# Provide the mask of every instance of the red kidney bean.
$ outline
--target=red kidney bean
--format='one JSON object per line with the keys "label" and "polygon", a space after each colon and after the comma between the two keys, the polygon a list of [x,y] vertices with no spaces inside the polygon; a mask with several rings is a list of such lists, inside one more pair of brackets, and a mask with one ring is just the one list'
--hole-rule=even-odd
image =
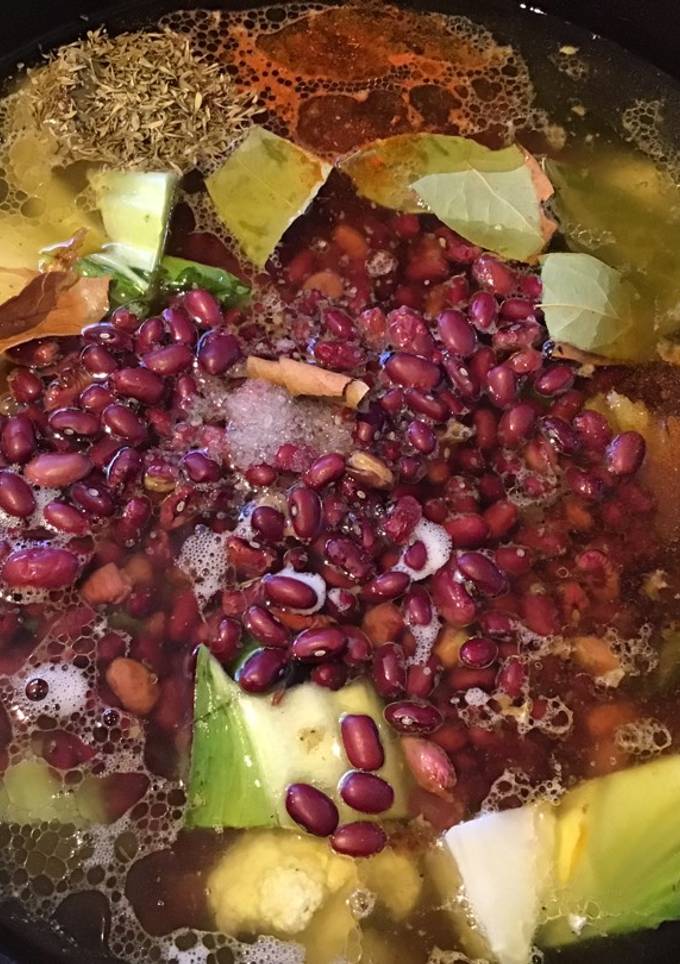
{"label": "red kidney bean", "polygon": [[229,370],[242,355],[240,345],[237,338],[233,334],[217,329],[204,334],[200,340],[198,346],[197,357],[199,366],[209,375],[220,375]]}
{"label": "red kidney bean", "polygon": [[353,809],[362,813],[375,814],[383,813],[391,808],[394,801],[394,791],[390,784],[375,774],[358,770],[354,770],[345,774],[339,784],[339,793],[344,802]]}
{"label": "red kidney bean", "polygon": [[363,599],[380,601],[394,599],[402,595],[406,590],[410,583],[410,576],[406,573],[392,570],[381,574],[375,577],[363,587],[361,595]]}
{"label": "red kidney bean", "polygon": [[584,393],[575,389],[570,389],[559,396],[551,403],[548,414],[562,418],[571,423],[573,419],[582,409],[586,399]]}
{"label": "red kidney bean", "polygon": [[465,587],[455,579],[451,569],[447,566],[441,569],[432,577],[431,588],[433,600],[435,607],[447,622],[456,626],[466,626],[474,620],[477,610],[475,602]]}
{"label": "red kidney bean", "polygon": [[135,349],[137,354],[141,355],[154,349],[160,346],[162,340],[165,334],[165,327],[162,321],[159,317],[152,317],[145,320],[139,327],[135,336]]}
{"label": "red kidney bean", "polygon": [[102,378],[115,372],[118,368],[118,362],[108,349],[100,345],[92,344],[85,347],[81,354],[81,362],[85,369],[91,374],[96,377]]}
{"label": "red kidney bean", "polygon": [[322,321],[324,326],[330,334],[338,338],[346,340],[350,340],[356,337],[356,330],[350,317],[342,310],[335,308],[328,308],[323,312]]}
{"label": "red kidney bean", "polygon": [[125,307],[119,307],[113,311],[110,317],[110,321],[113,326],[118,329],[130,333],[134,333],[139,326],[139,317]]}
{"label": "red kidney bean", "polygon": [[475,587],[484,594],[493,596],[501,594],[507,588],[507,581],[504,575],[490,559],[478,552],[463,552],[457,558],[458,567],[465,577],[474,583]]}
{"label": "red kidney bean", "polygon": [[0,434],[0,450],[9,464],[15,463],[24,464],[29,460],[36,448],[36,440],[34,427],[32,421],[24,414],[10,416],[4,425]]}
{"label": "red kidney bean", "polygon": [[573,369],[567,365],[559,364],[555,364],[547,367],[534,378],[534,388],[537,393],[547,397],[553,397],[570,389],[573,385],[575,377]]}
{"label": "red kidney bean", "polygon": [[315,665],[310,672],[310,680],[315,684],[334,691],[341,689],[347,681],[348,677],[348,670],[342,663],[334,662],[329,662]]}
{"label": "red kidney bean", "polygon": [[264,693],[282,678],[287,668],[289,659],[287,652],[280,648],[264,648],[255,651],[244,661],[237,674],[237,681],[243,690],[252,693]]}
{"label": "red kidney bean", "polygon": [[496,447],[497,443],[497,430],[498,420],[496,415],[491,409],[485,408],[478,408],[473,414],[473,424],[475,428],[475,441],[479,449],[483,452],[490,451]]}
{"label": "red kidney bean", "polygon": [[398,732],[407,734],[424,735],[435,732],[443,724],[443,717],[440,711],[433,705],[424,701],[402,700],[386,705],[384,712],[385,720]]}
{"label": "red kidney bean", "polygon": [[428,698],[432,692],[438,680],[438,676],[440,669],[440,664],[435,656],[431,656],[425,665],[417,664],[412,665],[408,668],[407,675],[406,693],[408,697],[424,700]]}
{"label": "red kidney bean", "polygon": [[612,437],[612,431],[605,417],[597,412],[590,410],[586,410],[576,415],[573,420],[573,427],[576,431],[582,443],[587,449],[597,452],[604,452]]}
{"label": "red kidney bean", "polygon": [[424,422],[417,420],[413,420],[408,425],[406,434],[409,441],[416,450],[423,454],[431,454],[435,449],[437,445],[437,439],[431,427]]}
{"label": "red kidney bean", "polygon": [[265,593],[270,601],[276,605],[299,610],[309,610],[317,604],[318,598],[316,591],[304,581],[289,576],[277,575],[271,575],[264,578],[264,585]]}
{"label": "red kidney bean", "polygon": [[146,427],[137,415],[125,405],[113,402],[104,409],[101,416],[103,426],[113,435],[133,444],[140,442],[146,437]]}
{"label": "red kidney bean", "polygon": [[211,293],[204,289],[194,289],[185,293],[182,297],[182,305],[189,316],[199,325],[212,328],[219,326],[223,321],[223,315],[219,302]]}
{"label": "red kidney bean", "polygon": [[447,350],[452,354],[467,357],[473,353],[477,346],[477,337],[474,329],[461,310],[454,309],[447,309],[439,315],[437,323],[439,335]]}
{"label": "red kidney bean", "polygon": [[437,744],[425,738],[414,736],[406,736],[401,739],[401,744],[407,764],[417,784],[422,788],[446,800],[452,800],[452,791],[457,781],[457,775],[455,769],[446,752]]}
{"label": "red kidney bean", "polygon": [[559,454],[572,455],[579,451],[581,444],[578,434],[566,420],[558,417],[545,417],[538,420],[538,429],[540,433]]}
{"label": "red kidney bean", "polygon": [[592,472],[588,472],[580,469],[575,466],[569,466],[565,473],[565,478],[569,487],[575,494],[588,501],[598,501],[602,499],[606,492],[606,487],[604,481]]}
{"label": "red kidney bean", "polygon": [[476,513],[463,513],[448,520],[445,527],[452,539],[455,548],[477,548],[483,546],[489,538],[490,532],[489,525],[483,517]]}
{"label": "red kidney bean", "polygon": [[525,668],[518,658],[511,658],[506,661],[499,671],[496,682],[499,689],[508,694],[511,698],[516,699],[521,696],[526,682],[527,676]]}
{"label": "red kidney bean", "polygon": [[428,358],[432,356],[435,346],[434,341],[422,316],[412,309],[404,305],[390,312],[387,316],[387,331],[389,343],[395,348],[416,355]]}
{"label": "red kidney bean", "polygon": [[112,374],[109,381],[118,395],[140,401],[147,405],[154,405],[160,401],[164,392],[164,384],[161,377],[148,368],[140,367],[127,367],[120,369]]}
{"label": "red kidney bean", "polygon": [[115,351],[131,351],[133,346],[132,340],[129,334],[107,322],[100,322],[85,327],[81,334],[84,341],[88,343],[99,345]]}
{"label": "red kidney bean", "polygon": [[406,683],[406,671],[403,648],[395,643],[385,643],[377,648],[374,653],[372,668],[372,678],[375,689],[383,699],[397,699],[404,695]]}
{"label": "red kidney bean", "polygon": [[166,329],[173,342],[178,342],[191,346],[195,345],[197,338],[197,334],[196,327],[182,308],[177,306],[173,306],[165,309],[162,313],[161,317],[165,323]]}
{"label": "red kidney bean", "polygon": [[272,484],[276,479],[278,474],[275,468],[265,463],[250,465],[245,473],[245,477],[250,484],[254,486],[267,486]]}
{"label": "red kidney bean", "polygon": [[218,463],[199,450],[194,450],[185,454],[181,460],[181,464],[188,478],[192,481],[199,484],[219,481],[221,474],[221,470]]}
{"label": "red kidney bean", "polygon": [[489,610],[484,613],[480,614],[479,621],[480,627],[485,635],[495,639],[506,640],[512,639],[514,635],[514,625],[512,617],[504,612]]}
{"label": "red kidney bean", "polygon": [[305,630],[297,635],[291,646],[290,653],[292,658],[297,661],[315,663],[322,662],[330,658],[341,655],[346,645],[346,636],[340,629],[332,627],[323,627]]}
{"label": "red kidney bean", "polygon": [[496,295],[505,296],[509,295],[515,286],[516,282],[514,274],[508,265],[488,254],[483,254],[472,264],[472,276],[479,286]]}
{"label": "red kidney bean", "polygon": [[50,590],[55,590],[71,585],[75,580],[79,567],[78,559],[69,551],[62,548],[46,547],[21,549],[10,552],[2,565],[2,579],[8,586],[16,588],[27,587]]}
{"label": "red kidney bean", "polygon": [[417,483],[423,479],[426,470],[422,460],[418,457],[414,456],[400,458],[398,468],[403,482]]}
{"label": "red kidney bean", "polygon": [[341,721],[341,734],[346,755],[352,766],[358,769],[369,771],[380,769],[384,763],[384,751],[381,743],[378,729],[375,722],[370,716],[361,714],[346,714]]}
{"label": "red kidney bean", "polygon": [[32,514],[36,506],[34,495],[29,485],[17,474],[8,470],[2,470],[0,474],[0,508],[10,515],[25,519]]}
{"label": "red kidney bean", "polygon": [[340,479],[344,475],[346,462],[344,456],[339,453],[332,452],[324,455],[313,462],[303,475],[304,482],[313,489],[320,489]]}
{"label": "red kidney bean", "polygon": [[391,381],[404,387],[417,388],[429,392],[437,386],[441,378],[441,371],[438,365],[424,358],[403,352],[395,352],[389,356],[384,365],[385,372]]}
{"label": "red kidney bean", "polygon": [[85,454],[72,452],[73,453],[43,453],[34,457],[25,468],[25,476],[28,481],[34,484],[46,487],[61,488],[78,481],[88,475],[92,468],[92,463]]}
{"label": "red kidney bean", "polygon": [[488,332],[492,329],[496,321],[498,313],[498,306],[496,300],[493,295],[488,292],[480,291],[474,294],[469,301],[468,310],[468,315],[471,322],[479,331]]}
{"label": "red kidney bean", "polygon": [[308,832],[314,835],[323,837],[331,835],[337,827],[339,819],[337,808],[331,799],[320,790],[308,784],[298,783],[287,786],[285,801],[286,809],[290,817]]}
{"label": "red kidney bean", "polygon": [[546,332],[542,325],[533,320],[503,325],[492,335],[492,345],[494,350],[498,352],[515,352],[532,347],[541,343],[545,338]]}
{"label": "red kidney bean", "polygon": [[283,539],[285,524],[285,518],[281,512],[269,506],[259,506],[253,510],[250,519],[252,527],[259,537],[270,543],[278,543]]}
{"label": "red kidney bean", "polygon": [[311,541],[318,535],[322,522],[322,506],[321,501],[317,493],[306,485],[296,486],[288,495],[288,505],[293,529],[298,538],[305,541]]}
{"label": "red kidney bean", "polygon": [[646,447],[645,440],[641,434],[635,431],[626,431],[615,436],[609,444],[606,451],[606,462],[609,472],[618,476],[633,475],[640,467],[645,457]]}
{"label": "red kidney bean", "polygon": [[478,669],[484,669],[489,667],[498,659],[498,644],[491,639],[484,637],[472,637],[465,641],[461,647],[460,652],[460,659],[463,664],[471,668]]}
{"label": "red kidney bean", "polygon": [[516,506],[511,501],[501,499],[495,502],[484,511],[483,517],[488,527],[490,537],[497,540],[507,537],[517,524],[519,520],[519,512]]}
{"label": "red kidney bean", "polygon": [[73,535],[82,536],[88,534],[90,530],[90,525],[86,516],[73,506],[63,501],[53,500],[46,505],[43,510],[43,517],[46,524],[60,531]]}
{"label": "red kidney bean", "polygon": [[25,368],[14,368],[9,374],[7,379],[9,388],[15,400],[20,403],[28,403],[36,401],[43,395],[43,385],[41,380],[36,374]]}
{"label": "red kidney bean", "polygon": [[447,420],[450,414],[447,405],[439,398],[428,394],[418,389],[408,389],[402,394],[402,398],[413,412],[417,414],[423,415],[437,422],[442,422]]}
{"label": "red kidney bean", "polygon": [[502,481],[499,476],[492,472],[487,472],[480,477],[478,483],[479,496],[481,501],[485,503],[494,503],[505,496],[505,488]]}
{"label": "red kidney bean", "polygon": [[213,632],[207,640],[207,644],[212,654],[223,664],[230,662],[237,654],[240,647],[242,632],[241,624],[228,616],[220,619]]}
{"label": "red kidney bean", "polygon": [[534,312],[534,306],[530,301],[520,298],[508,298],[503,301],[500,308],[500,313],[503,318],[508,320],[515,321],[523,320],[529,318],[533,318]]}
{"label": "red kidney bean", "polygon": [[331,837],[330,842],[333,849],[338,853],[355,858],[370,857],[382,851],[386,845],[387,839],[385,832],[378,824],[366,821],[357,821],[340,826]]}
{"label": "red kidney bean", "polygon": [[[373,652],[373,647],[365,634],[356,627],[351,625],[344,627],[347,640],[347,645],[343,656],[343,660],[349,667],[359,667],[371,661]],[[356,617],[356,611],[348,607],[347,618],[351,618]],[[347,592],[344,590],[330,590],[329,596],[334,592],[342,593]],[[356,597],[350,593],[347,594],[350,600],[356,601]]]}
{"label": "red kidney bean", "polygon": [[121,447],[111,460],[107,467],[106,474],[108,485],[113,488],[121,488],[138,478],[142,469],[142,457],[136,449],[129,447]]}
{"label": "red kidney bean", "polygon": [[78,399],[79,403],[83,409],[98,414],[108,405],[115,401],[114,396],[107,389],[100,385],[91,385],[82,391]]}
{"label": "red kidney bean", "polygon": [[560,626],[557,608],[552,598],[544,593],[525,593],[521,599],[521,610],[522,618],[528,628],[542,636],[554,635],[559,632]]}
{"label": "red kidney bean", "polygon": [[372,559],[365,553],[363,549],[350,539],[340,536],[335,536],[326,542],[324,550],[327,561],[332,565],[336,566],[349,576],[354,582],[361,582],[367,580],[373,572],[374,568]]}
{"label": "red kidney bean", "polygon": [[517,376],[521,376],[531,374],[536,372],[543,366],[543,357],[540,351],[530,347],[526,347],[516,352],[507,359],[506,363],[510,366]]}
{"label": "red kidney bean", "polygon": [[178,375],[192,366],[194,359],[193,353],[188,346],[180,343],[174,343],[142,354],[141,359],[145,367],[159,375],[165,377]]}
{"label": "red kidney bean", "polygon": [[52,412],[48,420],[48,425],[55,433],[65,436],[79,435],[85,437],[96,435],[100,430],[100,419],[96,414],[76,408],[65,407]]}
{"label": "red kidney bean", "polygon": [[410,626],[426,626],[431,622],[433,614],[432,609],[432,604],[428,592],[423,588],[419,586],[415,586],[409,591],[404,600],[403,610],[406,621]]}
{"label": "red kidney bean", "polygon": [[419,571],[423,569],[427,563],[428,555],[426,546],[422,541],[418,540],[408,547],[404,555],[404,561],[406,565],[415,570]]}
{"label": "red kidney bean", "polygon": [[503,412],[498,425],[498,439],[501,445],[510,448],[516,448],[528,440],[531,436],[537,416],[534,407],[526,403],[520,402],[512,405]]}
{"label": "red kidney bean", "polygon": [[387,412],[391,414],[397,414],[403,408],[405,393],[399,388],[391,388],[380,397],[379,402],[380,406]]}
{"label": "red kidney bean", "polygon": [[489,398],[496,407],[506,409],[517,400],[517,378],[511,367],[506,364],[496,365],[486,375],[486,391]]}
{"label": "red kidney bean", "polygon": [[99,517],[107,517],[113,515],[115,508],[114,500],[103,484],[90,481],[88,482],[76,482],[69,490],[71,499],[89,514]]}
{"label": "red kidney bean", "polygon": [[243,623],[247,631],[258,641],[269,647],[287,647],[290,637],[290,631],[262,606],[253,605],[248,608],[243,617]]}
{"label": "red kidney bean", "polygon": [[479,396],[480,392],[480,384],[479,379],[471,367],[474,357],[468,362],[454,356],[446,355],[443,359],[443,364],[454,391],[460,395],[467,402],[475,401]]}

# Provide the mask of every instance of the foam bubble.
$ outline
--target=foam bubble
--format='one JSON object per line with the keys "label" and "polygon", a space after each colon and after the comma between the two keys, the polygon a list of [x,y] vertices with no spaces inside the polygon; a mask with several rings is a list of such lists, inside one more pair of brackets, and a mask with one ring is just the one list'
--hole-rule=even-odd
{"label": "foam bubble", "polygon": [[191,578],[195,594],[200,608],[204,609],[217,592],[224,588],[228,565],[226,550],[226,540],[230,532],[216,533],[206,526],[197,526],[194,531],[183,543],[177,562],[178,566]]}
{"label": "foam bubble", "polygon": [[[17,711],[34,716],[41,713],[66,718],[85,708],[90,686],[87,674],[73,665],[66,663],[49,663],[34,667],[26,674],[17,678],[13,701]],[[47,683],[48,689],[46,697],[38,701],[31,701],[26,695],[26,685],[32,680],[42,680]]]}
{"label": "foam bubble", "polygon": [[452,549],[452,539],[444,527],[426,519],[421,519],[414,529],[408,546],[421,541],[427,550],[427,559],[425,565],[422,569],[416,570],[406,564],[403,554],[393,569],[408,573],[414,581],[420,581],[432,575],[445,565],[450,557]]}
{"label": "foam bubble", "polygon": [[672,737],[669,729],[664,723],[652,717],[646,717],[620,726],[615,732],[615,741],[618,748],[625,752],[643,759],[649,758],[669,748],[672,743]]}

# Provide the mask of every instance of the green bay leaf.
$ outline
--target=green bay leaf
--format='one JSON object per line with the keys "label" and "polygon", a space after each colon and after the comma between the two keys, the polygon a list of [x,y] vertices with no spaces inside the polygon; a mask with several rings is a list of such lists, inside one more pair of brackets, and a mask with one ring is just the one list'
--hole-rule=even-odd
{"label": "green bay leaf", "polygon": [[541,305],[550,336],[553,340],[567,343],[583,351],[592,352],[616,359],[627,359],[630,348],[628,336],[633,329],[640,311],[639,300],[634,288],[619,272],[590,255],[583,253],[556,252],[546,255],[542,260],[541,274],[543,289]]}
{"label": "green bay leaf", "polygon": [[206,187],[220,217],[249,259],[258,266],[263,266],[292,222],[305,211],[327,178],[332,167],[321,159],[260,126],[254,126],[220,168],[206,180]]}
{"label": "green bay leaf", "polygon": [[414,188],[429,210],[447,225],[469,241],[509,259],[529,260],[542,250],[545,244],[541,228],[541,209],[529,169],[522,160],[520,166],[510,171],[488,171],[473,167],[455,172],[427,175],[414,183]]}

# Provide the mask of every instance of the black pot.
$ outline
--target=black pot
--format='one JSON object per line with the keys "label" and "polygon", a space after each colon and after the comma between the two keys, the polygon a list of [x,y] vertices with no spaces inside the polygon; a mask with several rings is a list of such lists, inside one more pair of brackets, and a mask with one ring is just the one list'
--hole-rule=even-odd
{"label": "black pot", "polygon": [[[567,32],[570,40],[595,36],[606,54],[611,40],[630,52],[630,83],[637,83],[636,58],[640,58],[680,81],[680,41],[677,0],[535,0],[536,6],[527,0],[403,0],[408,6],[445,12],[460,11],[485,22],[489,18],[492,29],[503,24],[504,14],[522,12],[538,31],[546,29],[552,17],[573,25]],[[0,78],[13,70],[16,62],[30,62],[55,45],[75,39],[86,29],[105,23],[113,31],[151,21],[172,8],[198,8],[226,6],[237,10],[265,4],[259,0],[129,0],[107,3],[102,0],[24,0],[5,11],[0,36]],[[83,964],[112,964],[112,959],[100,957],[103,936],[97,914],[92,914],[90,948],[81,946],[76,950],[65,941],[62,950],[54,953],[54,935],[46,925],[24,920],[19,906],[4,904],[4,917],[13,923],[0,926],[0,964],[57,964],[62,961]],[[550,964],[652,964],[680,964],[680,922],[664,925],[655,931],[607,942],[606,949],[592,945],[569,949],[552,958]],[[659,72],[658,79],[667,83],[669,79]],[[646,70],[646,83],[655,78]]]}

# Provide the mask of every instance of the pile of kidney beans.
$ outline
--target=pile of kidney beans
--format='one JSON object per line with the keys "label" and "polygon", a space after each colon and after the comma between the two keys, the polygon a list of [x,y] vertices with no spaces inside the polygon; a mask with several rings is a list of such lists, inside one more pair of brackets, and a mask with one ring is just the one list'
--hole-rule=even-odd
{"label": "pile of kidney beans", "polygon": [[[191,713],[190,654],[201,641],[228,667],[254,639],[259,647],[244,658],[237,679],[250,692],[274,691],[307,678],[334,690],[358,675],[367,675],[386,704],[385,719],[404,738],[408,763],[422,792],[417,806],[453,823],[456,796],[474,807],[508,759],[539,773],[553,749],[550,739],[513,736],[512,723],[494,733],[464,725],[458,710],[466,691],[476,688],[518,704],[530,700],[536,718],[562,671],[562,661],[548,655],[538,668],[525,658],[526,639],[615,627],[634,632],[636,617],[620,594],[625,568],[649,546],[652,499],[634,478],[644,458],[644,440],[633,431],[614,436],[605,418],[584,408],[589,386],[572,364],[552,361],[540,309],[541,278],[526,265],[508,263],[469,244],[428,216],[400,215],[332,203],[304,220],[287,239],[272,277],[287,305],[289,348],[298,358],[363,379],[371,390],[358,411],[342,411],[354,439],[352,452],[321,452],[284,440],[272,464],[253,464],[241,475],[231,468],[220,417],[197,426],[190,416],[207,380],[221,379],[225,393],[241,382],[244,355],[266,353],[275,343],[250,309],[223,311],[210,293],[192,289],[146,320],[120,308],[77,338],[29,342],[14,351],[0,430],[0,506],[11,519],[1,550],[0,669],[13,672],[56,617],[49,601],[16,606],[11,593],[29,586],[54,592],[77,586],[81,600],[69,604],[73,624],[86,626],[93,609],[108,612],[111,630],[95,647],[101,694],[107,703],[146,717],[152,767],[172,768],[154,734],[178,734]],[[186,575],[175,566],[183,543],[199,523],[229,534],[245,502],[251,503],[251,537],[225,535],[229,580],[202,613]],[[407,547],[407,563],[416,572],[427,564],[427,545],[410,537],[422,518],[445,528],[454,545],[450,558],[432,577],[419,581],[393,568]],[[428,625],[434,613],[443,622],[440,637],[426,663],[413,664],[414,627]],[[327,588],[322,609],[312,582],[295,578],[295,572],[320,574]],[[59,490],[36,518],[35,485]],[[286,495],[278,508],[269,504],[272,491]]]}

